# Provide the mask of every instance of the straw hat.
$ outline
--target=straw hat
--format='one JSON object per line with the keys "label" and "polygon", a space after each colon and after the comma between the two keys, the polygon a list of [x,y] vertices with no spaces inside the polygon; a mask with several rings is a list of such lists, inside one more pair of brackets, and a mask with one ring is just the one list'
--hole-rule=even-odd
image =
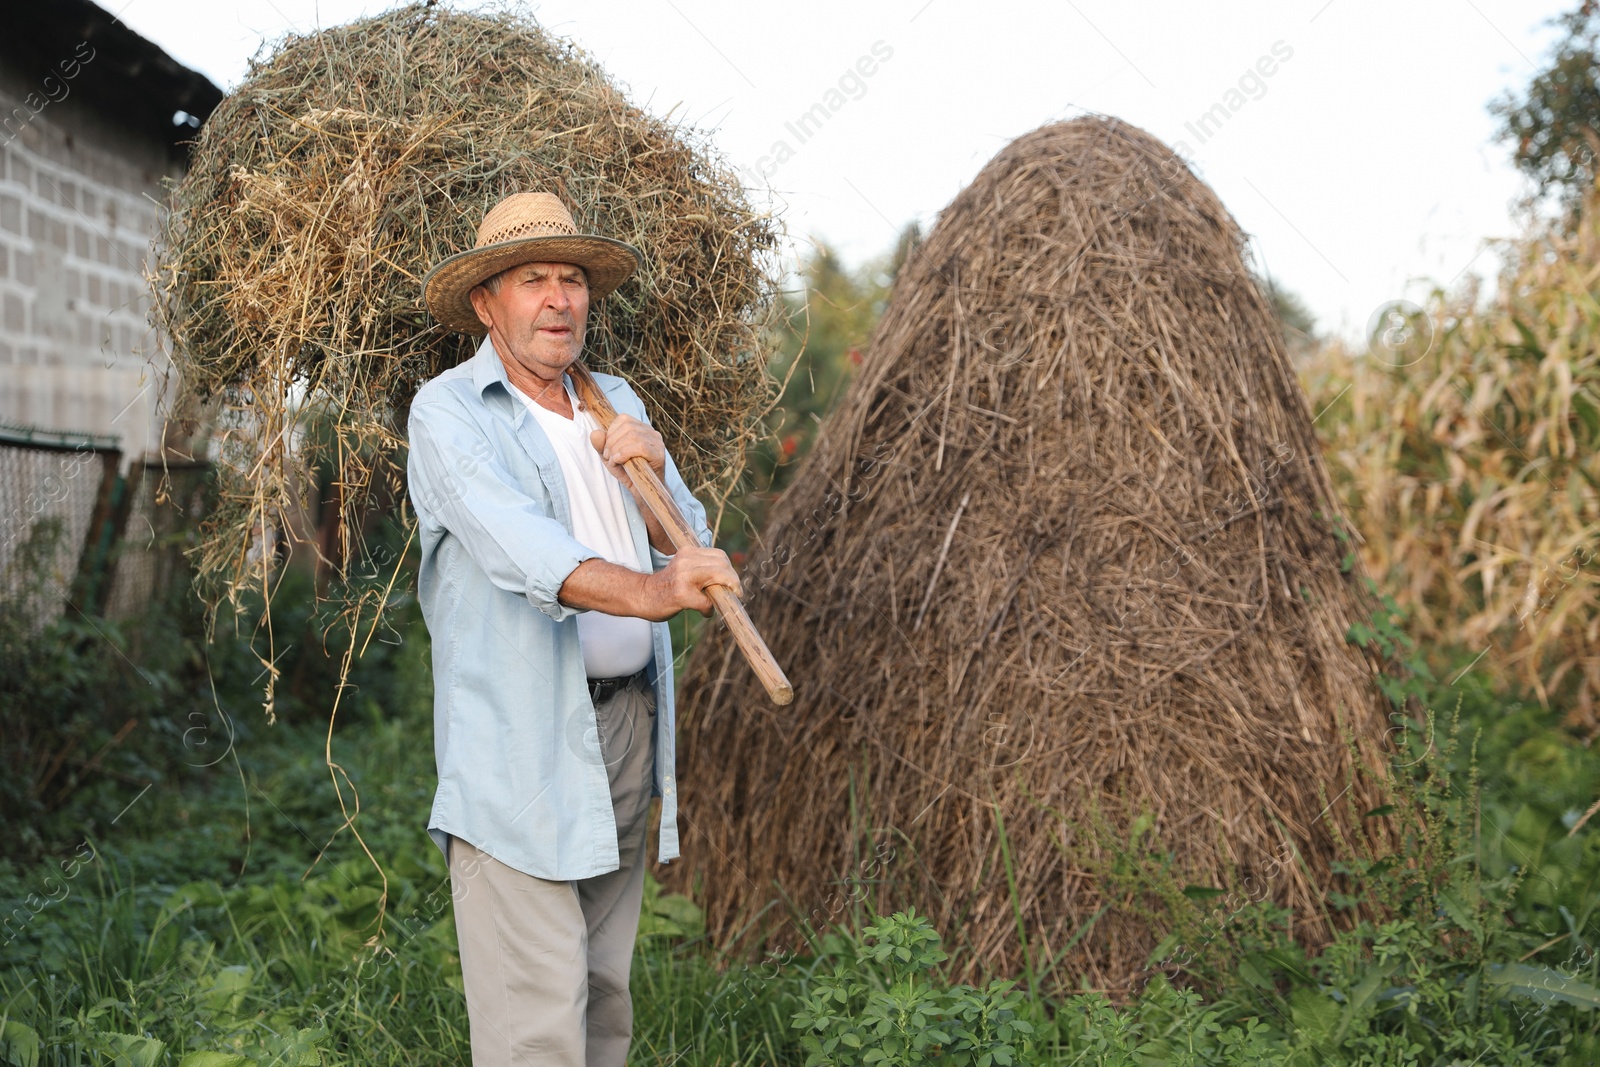
{"label": "straw hat", "polygon": [[433,267],[423,279],[424,301],[436,321],[455,330],[478,335],[486,332],[467,295],[475,286],[506,269],[529,262],[573,263],[585,269],[592,300],[614,291],[637,267],[641,256],[633,246],[610,238],[579,233],[568,208],[554,195],[542,192],[525,192],[509,195],[490,209],[481,222],[474,248],[448,257]]}

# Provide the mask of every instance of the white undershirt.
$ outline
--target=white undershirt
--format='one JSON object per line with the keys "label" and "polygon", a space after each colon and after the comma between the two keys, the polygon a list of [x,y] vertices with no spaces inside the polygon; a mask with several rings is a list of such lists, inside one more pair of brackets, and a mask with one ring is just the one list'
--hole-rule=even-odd
{"label": "white undershirt", "polygon": [[[589,437],[599,426],[590,413],[581,410],[569,382],[562,378],[575,418],[566,418],[537,404],[519,389],[513,389],[546,434],[558,458],[567,489],[575,540],[608,561],[639,572],[638,554],[623,501],[623,486],[609,471]],[[628,677],[647,666],[653,655],[652,623],[642,618],[609,615],[595,610],[585,610],[576,616],[586,674],[590,678]]]}

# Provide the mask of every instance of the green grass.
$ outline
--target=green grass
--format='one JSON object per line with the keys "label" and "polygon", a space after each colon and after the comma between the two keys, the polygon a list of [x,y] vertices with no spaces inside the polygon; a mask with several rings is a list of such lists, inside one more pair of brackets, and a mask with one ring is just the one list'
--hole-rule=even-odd
{"label": "green grass", "polygon": [[[104,835],[56,860],[10,868],[0,875],[0,899],[24,915],[0,970],[0,995],[7,1018],[37,1031],[46,1045],[40,1064],[109,1064],[135,1044],[149,1055],[129,1062],[176,1063],[200,1049],[241,1055],[234,1063],[462,1063],[468,1060],[467,1031],[446,869],[423,830],[432,793],[431,739],[426,719],[372,716],[335,736],[335,755],[348,769],[363,803],[357,824],[388,878],[388,903],[380,942],[374,916],[384,882],[350,835],[334,836],[340,820],[322,758],[322,733],[309,725],[281,725],[240,739],[237,764],[200,789],[146,794]],[[706,1054],[705,1062],[779,1061],[790,1039],[780,981],[756,972],[718,970],[702,939],[698,910],[652,885],[635,978],[641,1063]],[[334,842],[313,868],[319,845]]]}
{"label": "green grass", "polygon": [[[1089,995],[1015,1003],[1018,1026],[961,1044],[951,1027],[1006,1010],[1006,993],[955,986],[941,976],[937,935],[913,916],[856,918],[856,927],[823,932],[809,954],[748,964],[724,960],[707,941],[695,905],[650,885],[635,968],[636,1064],[976,1063],[958,1048],[986,1049],[990,1064],[1591,1064],[1599,1061],[1600,826],[1566,834],[1600,789],[1600,756],[1560,731],[1558,713],[1496,697],[1479,674],[1457,684],[1424,690],[1440,719],[1412,727],[1397,783],[1409,837],[1400,857],[1349,857],[1345,884],[1327,906],[1352,913],[1384,901],[1383,920],[1361,922],[1312,960],[1283,935],[1287,917],[1266,902],[1222,909],[1201,894],[1186,918],[1207,943],[1125,1007]],[[332,746],[361,800],[357,826],[375,865],[342,822],[323,754],[325,727],[304,708],[269,729],[260,719],[248,656],[214,648],[220,710],[210,706],[210,686],[172,666],[160,681],[168,722],[127,758],[161,772],[150,789],[113,777],[87,784],[37,819],[32,850],[0,866],[0,906],[9,918],[0,955],[0,1065],[466,1064],[467,1030],[445,866],[423,830],[434,784],[425,635],[414,621],[356,678]],[[70,659],[82,672],[70,699],[128,678],[96,678],[83,644]],[[920,953],[909,964],[884,946],[894,936]]]}

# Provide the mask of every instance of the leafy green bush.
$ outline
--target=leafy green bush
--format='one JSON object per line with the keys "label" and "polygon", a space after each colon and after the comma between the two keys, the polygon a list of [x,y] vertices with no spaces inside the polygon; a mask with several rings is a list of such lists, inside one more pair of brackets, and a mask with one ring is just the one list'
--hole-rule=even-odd
{"label": "leafy green bush", "polygon": [[944,989],[931,971],[947,958],[936,931],[912,909],[872,924],[827,974],[815,977],[792,1024],[803,1031],[802,1043],[807,1053],[806,1067],[911,1064],[940,1064],[1007,1067],[1020,1061],[1034,1027],[1018,1015],[1022,999],[1013,982],[997,981],[982,990],[964,984]]}
{"label": "leafy green bush", "polygon": [[[340,702],[340,725],[373,723],[397,714],[425,716],[432,703],[427,637],[414,598],[403,588],[391,589],[383,625],[355,635],[361,654],[340,691],[340,665],[353,637],[338,616],[317,610],[311,573],[302,568],[285,568],[270,619],[262,615],[259,597],[208,627],[199,603],[183,582],[127,622],[85,614],[72,605],[44,627],[34,621],[48,592],[59,604],[60,586],[50,575],[60,534],[59,523],[40,523],[18,547],[2,586],[10,597],[0,604],[0,757],[13,772],[0,778],[0,815],[15,829],[0,840],[0,857],[26,861],[108,830],[113,819],[145,785],[162,788],[237,770],[231,760],[239,743],[267,734],[261,703],[265,659],[270,658],[280,675],[277,710],[285,719],[325,727],[336,694]],[[363,566],[352,568],[351,583],[369,594],[387,583],[406,544],[391,522],[372,533]]]}
{"label": "leafy green bush", "polygon": [[64,835],[53,831],[54,815],[70,801],[83,802],[80,791],[109,781],[144,782],[163,780],[168,769],[159,755],[183,734],[173,711],[184,703],[195,676],[196,650],[192,637],[158,610],[141,622],[167,634],[167,642],[149,642],[148,655],[136,653],[133,629],[105,619],[86,616],[70,605],[50,621],[47,605],[60,605],[65,592],[52,572],[62,531],[59,520],[37,523],[19,545],[5,577],[6,600],[0,603],[0,759],[9,770],[0,780],[0,814],[12,830],[0,842],[0,856],[34,856]]}

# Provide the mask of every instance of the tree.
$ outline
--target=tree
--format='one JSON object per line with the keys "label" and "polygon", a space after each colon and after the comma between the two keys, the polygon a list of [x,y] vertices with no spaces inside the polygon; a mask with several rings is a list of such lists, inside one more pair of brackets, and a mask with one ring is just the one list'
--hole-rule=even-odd
{"label": "tree", "polygon": [[1534,184],[1530,203],[1554,195],[1567,218],[1574,222],[1584,193],[1596,183],[1596,160],[1600,153],[1600,16],[1600,1],[1584,0],[1576,10],[1551,20],[1565,29],[1566,36],[1554,47],[1549,68],[1536,74],[1523,95],[1508,94],[1490,105],[1490,112],[1501,119],[1500,138],[1513,144],[1513,162]]}
{"label": "tree", "polygon": [[801,264],[797,287],[785,293],[783,317],[775,336],[771,372],[787,386],[767,421],[769,433],[750,454],[745,493],[736,498],[719,534],[719,543],[742,546],[810,449],[825,418],[861,362],[898,270],[915,248],[920,235],[914,224],[903,231],[894,248],[856,268],[849,267],[834,249],[819,240]]}
{"label": "tree", "polygon": [[1267,278],[1258,276],[1258,283],[1267,294],[1281,327],[1286,348],[1292,356],[1298,359],[1307,357],[1317,346],[1319,339],[1315,329],[1316,323],[1314,314],[1298,295]]}

